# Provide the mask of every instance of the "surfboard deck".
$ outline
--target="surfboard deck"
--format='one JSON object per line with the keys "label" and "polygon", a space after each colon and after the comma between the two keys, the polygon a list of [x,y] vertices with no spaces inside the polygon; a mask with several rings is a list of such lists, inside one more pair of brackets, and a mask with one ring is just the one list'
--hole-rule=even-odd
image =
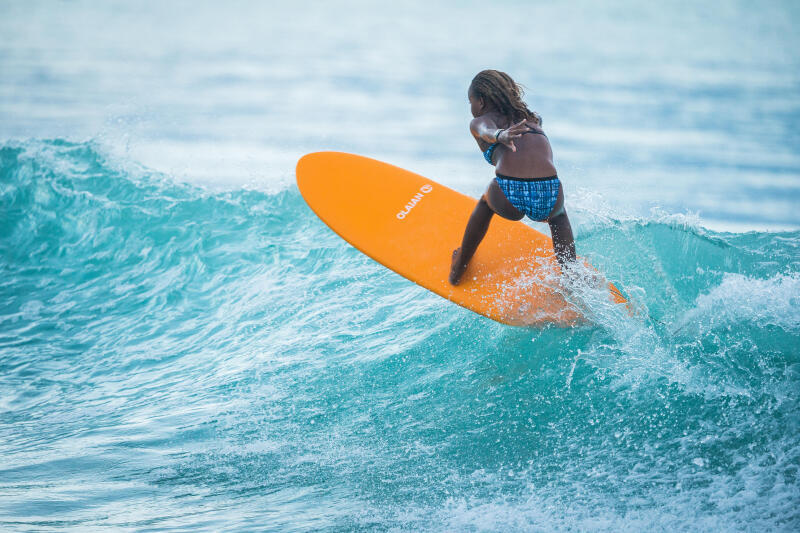
{"label": "surfboard deck", "polygon": [[[303,156],[297,163],[296,176],[299,189],[309,208],[336,233],[363,253],[406,278],[455,303],[501,323],[518,326],[539,325],[546,323],[568,325],[582,321],[579,311],[564,299],[558,283],[558,269],[550,238],[521,222],[494,217],[486,234],[458,286],[452,286],[448,281],[452,251],[460,245],[464,230],[477,200],[417,174],[386,163],[358,155],[338,152],[317,152]],[[613,285],[609,284],[609,298],[618,303],[626,300]]]}

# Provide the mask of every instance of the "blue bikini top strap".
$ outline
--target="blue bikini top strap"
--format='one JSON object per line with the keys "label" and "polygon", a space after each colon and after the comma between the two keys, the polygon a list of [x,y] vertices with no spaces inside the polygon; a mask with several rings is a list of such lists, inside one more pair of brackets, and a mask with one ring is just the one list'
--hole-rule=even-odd
{"label": "blue bikini top strap", "polygon": [[527,133],[531,133],[538,134],[542,135],[546,137],[546,134],[542,131],[537,130],[530,127],[529,128],[526,132],[522,133],[524,134]]}

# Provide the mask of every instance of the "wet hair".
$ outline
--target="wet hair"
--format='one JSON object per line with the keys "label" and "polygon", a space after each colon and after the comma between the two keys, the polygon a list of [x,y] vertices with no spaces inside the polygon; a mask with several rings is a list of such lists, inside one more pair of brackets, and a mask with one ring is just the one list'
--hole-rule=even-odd
{"label": "wet hair", "polygon": [[533,121],[541,124],[541,119],[538,114],[530,110],[522,100],[524,92],[522,86],[518,84],[506,73],[492,69],[480,71],[473,79],[468,90],[470,95],[490,102],[498,111],[512,122],[517,122],[524,119]]}

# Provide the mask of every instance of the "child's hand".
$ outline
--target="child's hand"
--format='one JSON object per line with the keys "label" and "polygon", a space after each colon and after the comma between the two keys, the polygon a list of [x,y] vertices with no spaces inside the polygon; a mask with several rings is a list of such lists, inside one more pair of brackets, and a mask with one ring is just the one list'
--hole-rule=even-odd
{"label": "child's hand", "polygon": [[522,134],[531,128],[527,125],[527,119],[524,119],[519,122],[501,131],[497,137],[497,141],[509,147],[514,153],[516,149],[514,144],[514,140],[518,139]]}

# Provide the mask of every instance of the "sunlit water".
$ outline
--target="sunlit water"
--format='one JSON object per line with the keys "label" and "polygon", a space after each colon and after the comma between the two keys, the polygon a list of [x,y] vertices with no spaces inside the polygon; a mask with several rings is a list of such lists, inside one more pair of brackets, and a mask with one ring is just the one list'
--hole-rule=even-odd
{"label": "sunlit water", "polygon": [[[800,10],[791,2],[655,5],[575,3],[421,3],[392,8],[366,2],[289,7],[261,4],[11,2],[0,4],[0,529],[129,529],[331,531],[797,530],[800,524],[800,124]],[[636,315],[587,299],[589,323],[573,328],[512,329],[461,309],[380,266],[336,237],[307,207],[294,184],[294,164],[303,153],[323,149],[350,151],[392,162],[477,197],[492,175],[467,133],[466,87],[474,73],[488,66],[506,70],[528,86],[528,102],[543,116],[565,187],[579,251],[633,299]]]}

